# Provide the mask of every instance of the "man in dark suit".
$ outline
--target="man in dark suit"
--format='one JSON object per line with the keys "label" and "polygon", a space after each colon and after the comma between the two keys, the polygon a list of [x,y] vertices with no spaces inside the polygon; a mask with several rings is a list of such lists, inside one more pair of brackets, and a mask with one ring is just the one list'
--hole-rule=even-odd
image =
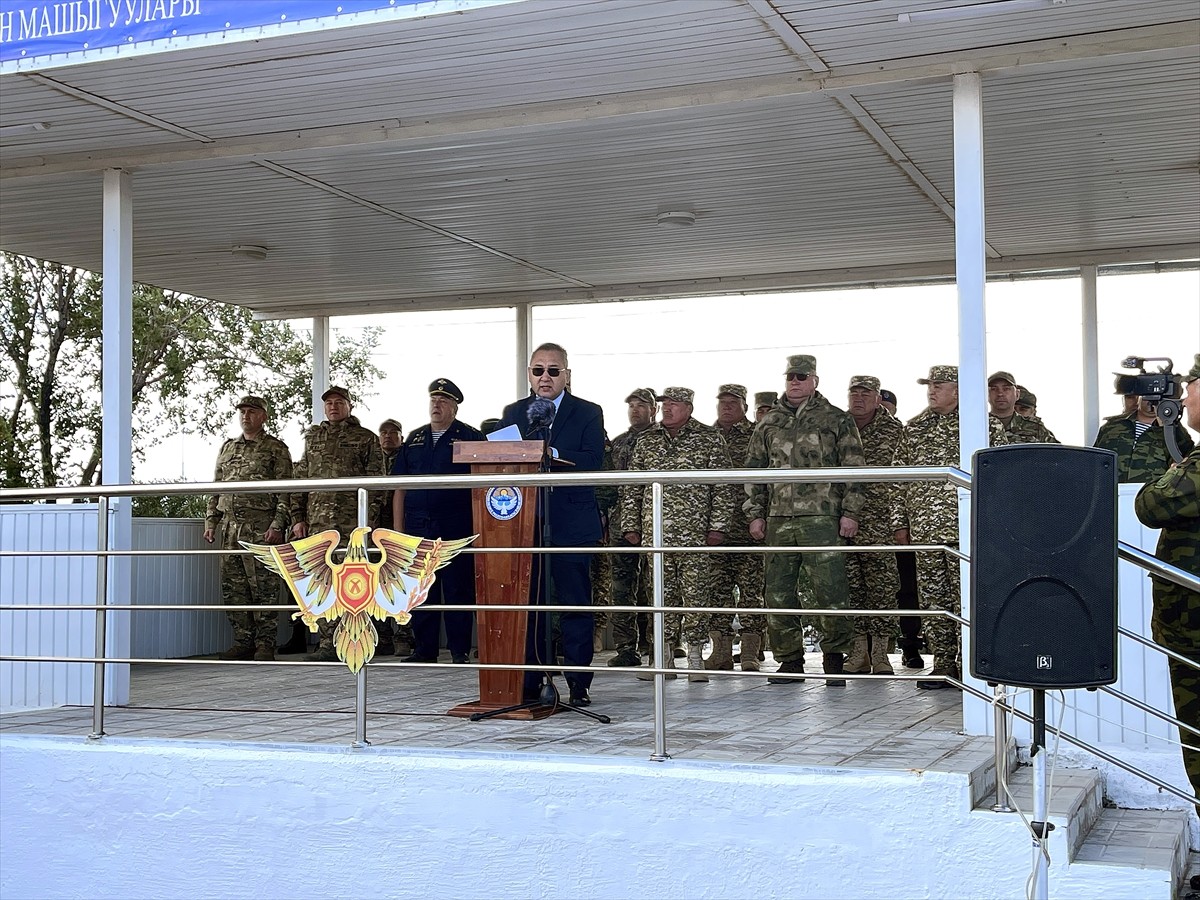
{"label": "man in dark suit", "polygon": [[[444,620],[448,646],[454,663],[464,664],[469,662],[474,614],[462,611],[441,613],[435,609],[438,604],[466,605],[475,603],[474,563],[471,554],[460,554],[440,571],[425,603],[413,613],[414,652],[402,662],[436,662],[439,654],[441,628]],[[458,405],[463,399],[462,391],[449,379],[440,378],[429,384],[430,422],[413,431],[396,456],[390,475],[422,475],[469,474],[470,466],[452,462],[453,444],[458,441],[480,441],[485,439],[480,431],[457,420]],[[456,539],[471,536],[472,530],[471,489],[410,489],[396,489],[392,504],[395,529],[418,537]]]}
{"label": "man in dark suit", "polygon": [[[516,425],[527,439],[543,439],[542,428],[530,423],[529,407],[537,398],[553,403],[555,409],[549,431],[549,443],[557,459],[573,463],[572,471],[597,471],[602,468],[605,436],[601,406],[578,398],[565,390],[570,378],[566,350],[559,345],[546,342],[533,351],[527,371],[532,394],[506,407],[499,426]],[[545,489],[549,496],[545,507],[549,521],[548,547],[594,547],[600,545],[603,531],[593,486],[571,486]],[[533,603],[591,607],[590,552],[546,556],[535,555],[531,590]],[[590,609],[560,614],[563,660],[567,666],[586,666],[592,664],[594,619]],[[552,661],[546,659],[545,631],[549,615],[534,613],[527,631],[527,661],[541,665]],[[590,673],[567,673],[570,705],[583,706],[591,703],[589,691],[592,677]],[[526,696],[537,695],[542,672],[527,672],[525,680]],[[538,539],[542,540],[540,521]]]}

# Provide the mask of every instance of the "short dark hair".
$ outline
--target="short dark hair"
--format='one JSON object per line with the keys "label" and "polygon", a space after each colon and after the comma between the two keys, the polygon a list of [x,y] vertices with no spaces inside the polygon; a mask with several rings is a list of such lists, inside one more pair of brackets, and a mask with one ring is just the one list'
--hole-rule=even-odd
{"label": "short dark hair", "polygon": [[535,348],[531,356],[543,351],[556,353],[561,355],[565,367],[569,368],[567,351],[559,344],[551,342],[545,342]]}

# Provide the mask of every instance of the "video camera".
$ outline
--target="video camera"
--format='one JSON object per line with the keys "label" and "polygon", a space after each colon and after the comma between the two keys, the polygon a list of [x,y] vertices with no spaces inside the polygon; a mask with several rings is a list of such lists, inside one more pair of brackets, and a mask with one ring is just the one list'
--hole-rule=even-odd
{"label": "video camera", "polygon": [[[1148,358],[1128,356],[1119,365],[1126,369],[1138,369],[1137,374],[1116,373],[1115,385],[1116,393],[1125,395],[1134,394],[1149,401],[1155,408],[1158,421],[1163,427],[1166,446],[1175,463],[1182,461],[1183,455],[1178,445],[1175,427],[1180,420],[1181,410],[1179,399],[1182,393],[1181,377],[1173,373],[1173,361],[1168,358]],[[1165,363],[1157,372],[1146,372],[1146,362]]]}

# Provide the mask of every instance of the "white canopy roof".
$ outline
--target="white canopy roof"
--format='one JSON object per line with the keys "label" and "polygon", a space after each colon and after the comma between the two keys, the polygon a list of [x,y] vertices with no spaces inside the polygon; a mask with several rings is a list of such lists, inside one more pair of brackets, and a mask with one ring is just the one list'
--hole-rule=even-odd
{"label": "white canopy roof", "polygon": [[[0,75],[0,248],[93,269],[101,269],[101,170],[118,167],[133,171],[135,279],[245,306],[268,318],[769,290],[950,275],[954,266],[951,75],[977,70],[983,74],[989,268],[995,272],[1200,257],[1200,6],[1193,0],[1012,0],[984,3],[956,0],[534,0],[447,15],[334,29]],[[904,14],[953,6],[949,21],[900,21]],[[691,227],[655,224],[664,210],[695,213]],[[265,261],[233,256],[237,244],[268,248]],[[33,121],[50,128],[16,134]]]}

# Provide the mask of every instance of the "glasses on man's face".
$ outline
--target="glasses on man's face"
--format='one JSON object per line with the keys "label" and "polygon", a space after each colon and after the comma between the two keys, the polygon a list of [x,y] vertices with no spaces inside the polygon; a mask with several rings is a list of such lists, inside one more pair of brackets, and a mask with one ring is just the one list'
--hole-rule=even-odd
{"label": "glasses on man's face", "polygon": [[788,373],[786,377],[788,382],[795,381],[805,381],[809,379],[810,375],[809,373]]}
{"label": "glasses on man's face", "polygon": [[544,374],[548,374],[551,378],[557,378],[565,369],[555,366],[538,366],[530,366],[531,374],[536,377],[540,377]]}

